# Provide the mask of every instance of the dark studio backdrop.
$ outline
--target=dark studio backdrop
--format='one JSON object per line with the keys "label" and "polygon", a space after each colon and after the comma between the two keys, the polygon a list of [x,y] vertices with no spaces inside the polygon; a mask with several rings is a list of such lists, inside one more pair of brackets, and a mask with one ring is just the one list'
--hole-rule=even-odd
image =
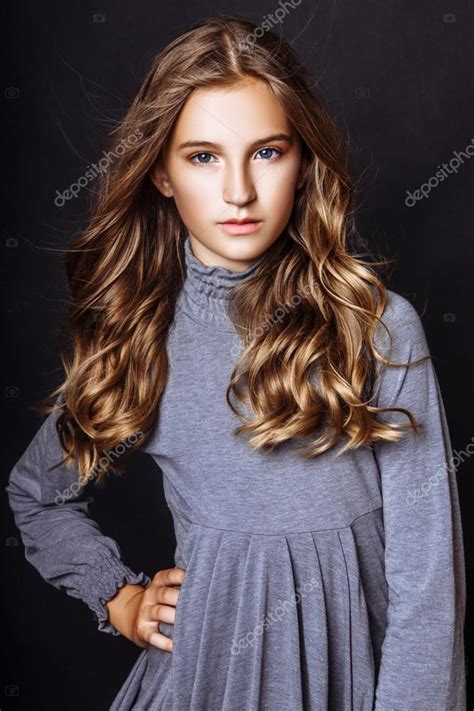
{"label": "dark studio backdrop", "polygon": [[[454,450],[463,451],[457,470],[463,518],[469,593],[472,589],[472,558],[470,512],[474,464],[465,447],[474,441],[473,398],[473,275],[472,207],[474,163],[466,149],[474,147],[473,44],[474,5],[466,0],[450,5],[437,0],[385,2],[277,2],[203,3],[112,2],[10,2],[3,4],[2,116],[3,200],[1,235],[4,333],[2,487],[3,637],[0,709],[107,709],[141,650],[126,639],[97,632],[96,622],[86,605],[47,585],[24,558],[24,550],[4,493],[8,475],[43,421],[29,407],[62,379],[58,338],[66,300],[65,279],[57,251],[87,220],[87,191],[58,207],[54,199],[101,157],[104,140],[131,102],[155,53],[194,22],[213,15],[236,14],[260,23],[268,16],[309,66],[350,149],[350,171],[359,188],[357,228],[366,249],[398,259],[390,274],[389,287],[410,299],[421,315],[443,394]],[[152,576],[158,569],[173,566],[174,540],[172,521],[163,496],[160,470],[146,454],[129,457],[127,477],[110,479],[105,490],[89,485],[95,499],[93,512],[103,531],[118,540],[127,563],[136,571],[145,570]],[[472,617],[468,606],[466,633],[469,708],[473,707],[474,650],[471,645]]]}

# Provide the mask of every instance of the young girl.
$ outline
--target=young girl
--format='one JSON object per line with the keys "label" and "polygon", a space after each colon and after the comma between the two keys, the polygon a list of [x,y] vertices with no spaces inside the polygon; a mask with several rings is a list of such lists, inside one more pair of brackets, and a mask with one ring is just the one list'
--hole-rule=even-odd
{"label": "young girl", "polygon": [[[342,141],[322,102],[313,94],[311,78],[287,44],[272,33],[236,17],[206,20],[173,41],[158,55],[116,135],[115,158],[101,178],[101,191],[90,223],[66,257],[73,306],[69,315],[73,353],[64,357],[66,380],[53,393],[48,417],[12,471],[7,489],[27,559],[49,583],[84,601],[97,615],[99,630],[124,636],[143,649],[111,707],[112,711],[133,709],[315,711],[460,711],[465,708],[463,628],[465,609],[464,554],[456,480],[444,407],[420,317],[406,298],[384,287],[372,264],[348,249],[352,193]],[[123,560],[118,546],[89,516],[85,484],[103,484],[108,471],[120,473],[119,456],[136,448],[149,453],[161,469],[176,534],[175,568],[137,575]]]}

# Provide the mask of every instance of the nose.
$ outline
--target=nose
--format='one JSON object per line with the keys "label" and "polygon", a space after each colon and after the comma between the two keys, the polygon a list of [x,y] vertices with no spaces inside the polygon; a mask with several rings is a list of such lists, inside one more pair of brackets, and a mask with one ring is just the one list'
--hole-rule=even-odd
{"label": "nose", "polygon": [[229,166],[225,172],[224,179],[223,194],[223,198],[226,203],[241,206],[245,205],[256,199],[256,192],[253,178],[250,171],[243,165],[234,164]]}

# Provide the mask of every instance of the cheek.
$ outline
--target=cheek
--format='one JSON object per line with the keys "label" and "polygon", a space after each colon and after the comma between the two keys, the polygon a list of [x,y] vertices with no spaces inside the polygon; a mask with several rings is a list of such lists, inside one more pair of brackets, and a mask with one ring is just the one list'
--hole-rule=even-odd
{"label": "cheek", "polygon": [[293,205],[296,186],[297,174],[297,169],[292,166],[286,166],[280,170],[269,172],[259,180],[260,187],[258,188],[262,200],[276,212],[285,212]]}
{"label": "cheek", "polygon": [[193,170],[186,169],[176,180],[174,186],[175,195],[180,196],[186,200],[199,200],[208,199],[213,195],[215,195],[216,185],[211,176],[205,174],[207,171],[196,168]]}
{"label": "cheek", "polygon": [[258,182],[262,185],[277,185],[279,189],[287,189],[291,191],[296,182],[297,178],[299,164],[297,160],[293,157],[285,157],[279,161],[273,164],[263,165],[259,166],[258,174]]}
{"label": "cheek", "polygon": [[199,168],[175,181],[173,185],[176,206],[184,222],[191,226],[195,226],[206,220],[206,216],[212,212],[212,207],[215,202],[216,198],[215,188],[211,185],[209,180],[199,176]]}

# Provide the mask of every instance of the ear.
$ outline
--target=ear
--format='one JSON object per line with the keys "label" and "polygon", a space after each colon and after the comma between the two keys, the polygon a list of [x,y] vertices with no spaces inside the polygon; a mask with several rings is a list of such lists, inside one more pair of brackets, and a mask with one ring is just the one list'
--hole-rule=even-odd
{"label": "ear", "polygon": [[149,174],[151,180],[155,186],[160,192],[163,196],[168,197],[173,197],[173,190],[170,182],[169,177],[163,165],[162,159],[160,157],[156,164],[151,170]]}

